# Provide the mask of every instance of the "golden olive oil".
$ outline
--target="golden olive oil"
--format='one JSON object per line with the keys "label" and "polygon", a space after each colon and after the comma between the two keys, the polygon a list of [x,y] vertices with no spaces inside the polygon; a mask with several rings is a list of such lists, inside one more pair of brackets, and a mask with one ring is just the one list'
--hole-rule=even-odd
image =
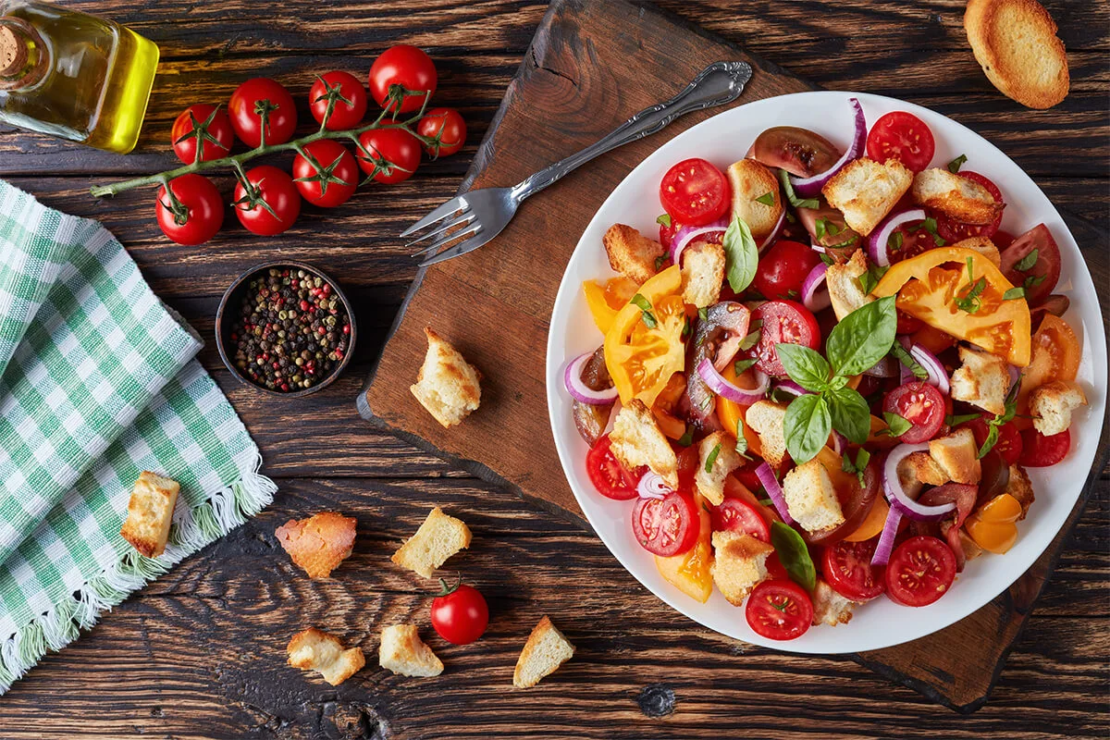
{"label": "golden olive oil", "polygon": [[153,42],[116,23],[35,0],[0,0],[0,121],[116,153],[129,153],[137,143],[159,59],[159,49]]}

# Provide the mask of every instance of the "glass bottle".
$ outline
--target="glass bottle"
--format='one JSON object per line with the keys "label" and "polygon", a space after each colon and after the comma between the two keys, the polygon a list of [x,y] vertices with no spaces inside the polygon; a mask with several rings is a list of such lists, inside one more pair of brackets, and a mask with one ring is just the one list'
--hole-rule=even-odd
{"label": "glass bottle", "polygon": [[159,57],[159,49],[153,42],[116,23],[35,0],[0,0],[0,122],[118,153],[130,153],[138,140]]}

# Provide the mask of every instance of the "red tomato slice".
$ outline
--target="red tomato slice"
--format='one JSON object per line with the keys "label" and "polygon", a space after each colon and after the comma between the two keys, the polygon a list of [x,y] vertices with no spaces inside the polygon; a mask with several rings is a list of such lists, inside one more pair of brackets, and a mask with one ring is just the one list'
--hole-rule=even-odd
{"label": "red tomato slice", "polygon": [[934,137],[926,124],[913,114],[903,111],[893,111],[882,116],[873,124],[867,139],[867,154],[870,159],[883,162],[891,158],[899,160],[909,169],[915,172],[921,172],[929,166],[935,151]]}
{"label": "red tomato slice", "polygon": [[1027,467],[1049,467],[1062,461],[1067,455],[1071,447],[1070,430],[1065,430],[1057,434],[1049,436],[1043,435],[1035,429],[1031,428],[1021,432],[1021,439],[1024,447],[1024,451],[1021,457],[1021,463]]}
{"label": "red tomato slice", "polygon": [[673,166],[663,177],[660,187],[660,199],[666,211],[685,225],[705,225],[724,215],[729,205],[730,189],[724,174],[707,160],[697,158],[682,161]]}
{"label": "red tomato slice", "polygon": [[764,542],[770,542],[770,531],[767,523],[761,515],[751,506],[741,499],[726,499],[711,511],[712,531],[734,531],[748,534]]}
{"label": "red tomato slice", "polygon": [[760,257],[754,281],[755,288],[767,299],[799,299],[803,283],[813,268],[821,262],[820,254],[807,245],[788,240],[780,240]]}
{"label": "red tomato slice", "polygon": [[924,324],[921,320],[906,313],[898,309],[897,314],[897,333],[901,335],[906,334],[912,334],[922,328]]}
{"label": "red tomato slice", "polygon": [[[1025,297],[1031,305],[1039,303],[1049,296],[1059,281],[1061,270],[1061,260],[1058,246],[1047,227],[1042,223],[1018,237],[1001,254],[1001,269],[1007,279],[1015,286],[1025,287]],[[1018,265],[1024,260],[1032,260],[1032,264],[1018,270]],[[1037,253],[1035,257],[1030,257],[1035,249]]]}
{"label": "red tomato slice", "polygon": [[936,436],[943,426],[946,412],[946,398],[935,386],[923,381],[912,381],[896,388],[885,396],[883,411],[899,414],[913,425],[900,438],[904,443],[915,444],[927,441]]}
{"label": "red tomato slice", "polygon": [[662,223],[659,224],[659,241],[665,252],[669,253],[672,245],[674,236],[683,226],[675,219],[671,216],[671,224],[668,226]]}
{"label": "red tomato slice", "polygon": [[[967,224],[954,220],[941,213],[936,214],[938,235],[950,244],[972,237],[979,236],[990,238],[998,231],[1002,217],[1001,210],[992,223],[983,225]],[[984,186],[993,195],[996,202],[1003,203],[1002,193],[994,183],[987,178],[969,170],[958,173],[963,177]]]}
{"label": "red tomato slice", "polygon": [[949,546],[936,537],[920,535],[908,539],[896,548],[889,561],[885,575],[886,591],[891,600],[903,606],[922,607],[933,603],[947,593],[955,578],[957,565],[955,556]]}
{"label": "red tomato slice", "polygon": [[824,548],[822,559],[824,577],[831,587],[839,594],[852,601],[863,602],[874,599],[885,591],[884,570],[883,566],[872,566],[871,561],[878,543],[878,537],[860,542],[842,541],[832,546]]}
{"label": "red tomato slice", "polygon": [[788,640],[797,638],[804,634],[812,624],[814,613],[811,597],[803,589],[792,581],[776,579],[765,581],[756,586],[749,597],[746,608],[746,618],[750,627],[758,634],[769,639],[778,640]]}
{"label": "red tomato slice", "polygon": [[757,345],[753,348],[759,369],[772,376],[779,378],[786,378],[787,374],[777,355],[775,346],[780,343],[798,344],[816,350],[821,347],[821,333],[816,319],[812,313],[802,305],[793,301],[774,300],[761,304],[752,314],[753,323],[758,320],[762,322],[760,339]]}
{"label": "red tomato slice", "polygon": [[[1016,426],[1011,421],[1000,425],[997,440],[993,448],[1002,456],[1008,466],[1016,464],[1022,456],[1023,446],[1023,440]],[[993,418],[992,414],[984,413],[984,415],[961,426],[968,426],[972,431],[977,445],[981,447],[987,438],[989,431],[988,419]]]}
{"label": "red tomato slice", "polygon": [[644,471],[629,472],[612,453],[610,436],[605,435],[591,448],[586,459],[587,472],[595,488],[605,497],[617,500],[630,500],[638,497],[637,484]]}
{"label": "red tomato slice", "polygon": [[915,257],[937,246],[934,234],[923,228],[924,221],[909,221],[896,228],[894,232],[888,240],[888,248],[891,264]]}
{"label": "red tomato slice", "polygon": [[632,525],[635,538],[649,552],[662,557],[670,557],[686,552],[696,544],[700,527],[699,514],[693,496],[675,491],[662,499],[648,498],[639,498],[632,512]]}

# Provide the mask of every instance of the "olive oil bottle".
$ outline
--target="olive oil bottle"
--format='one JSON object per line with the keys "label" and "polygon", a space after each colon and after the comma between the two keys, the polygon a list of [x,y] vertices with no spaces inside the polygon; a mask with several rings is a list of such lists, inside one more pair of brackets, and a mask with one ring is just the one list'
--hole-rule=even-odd
{"label": "olive oil bottle", "polygon": [[153,42],[116,23],[35,0],[0,0],[0,122],[118,153],[128,153],[135,147],[140,132],[159,59],[159,49]]}

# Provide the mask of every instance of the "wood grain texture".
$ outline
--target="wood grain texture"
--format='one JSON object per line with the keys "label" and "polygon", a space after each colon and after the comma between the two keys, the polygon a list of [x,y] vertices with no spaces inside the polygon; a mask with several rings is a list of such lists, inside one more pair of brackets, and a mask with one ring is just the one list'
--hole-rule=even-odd
{"label": "wood grain texture", "polygon": [[[73,646],[47,659],[0,701],[0,738],[341,738],[574,737],[597,738],[788,737],[1105,738],[1110,732],[1106,710],[1110,561],[1110,484],[1104,472],[987,704],[971,717],[958,716],[844,658],[814,659],[751,648],[706,632],[660,603],[625,573],[596,538],[359,421],[352,402],[416,270],[394,235],[455,192],[545,11],[546,3],[421,0],[304,3],[252,0],[199,3],[180,0],[81,0],[68,4],[122,20],[161,43],[164,63],[140,149],[118,158],[0,127],[0,173],[58,208],[103,219],[135,256],[154,289],[209,337],[218,295],[240,271],[276,254],[317,263],[341,278],[358,307],[361,344],[347,376],[315,397],[279,405],[240,385],[221,369],[212,346],[201,357],[251,429],[281,490],[273,508],[128,600]],[[180,249],[159,238],[151,216],[153,193],[146,190],[103,203],[83,196],[89,185],[171,164],[166,142],[173,116],[187,102],[225,99],[237,83],[259,71],[275,74],[297,94],[306,92],[313,72],[338,67],[363,75],[373,57],[396,42],[416,43],[430,50],[442,75],[437,101],[462,108],[472,134],[462,154],[428,164],[400,188],[362,188],[350,204],[329,214],[306,208],[300,223],[281,239],[255,239],[234,223],[204,248]],[[894,94],[951,116],[987,137],[1025,168],[1058,206],[1107,232],[1107,98],[1110,3],[1044,2],[1059,22],[1072,64],[1073,92],[1057,110],[1029,113],[993,91],[974,63],[960,27],[963,0],[823,2],[756,0],[691,3],[667,0],[658,4],[825,87]],[[470,648],[448,648],[427,630],[425,585],[388,564],[388,553],[435,503],[471,522],[477,538],[457,566],[489,596],[493,614],[489,636]],[[294,569],[272,540],[274,526],[325,508],[339,508],[361,520],[356,555],[327,582],[310,582]],[[336,690],[284,665],[283,644],[310,620],[368,648],[368,667]],[[436,681],[402,680],[378,669],[372,653],[381,624],[408,615],[416,616],[449,670]],[[575,661],[528,693],[509,689],[516,653],[536,619],[546,611],[581,648]]]}

